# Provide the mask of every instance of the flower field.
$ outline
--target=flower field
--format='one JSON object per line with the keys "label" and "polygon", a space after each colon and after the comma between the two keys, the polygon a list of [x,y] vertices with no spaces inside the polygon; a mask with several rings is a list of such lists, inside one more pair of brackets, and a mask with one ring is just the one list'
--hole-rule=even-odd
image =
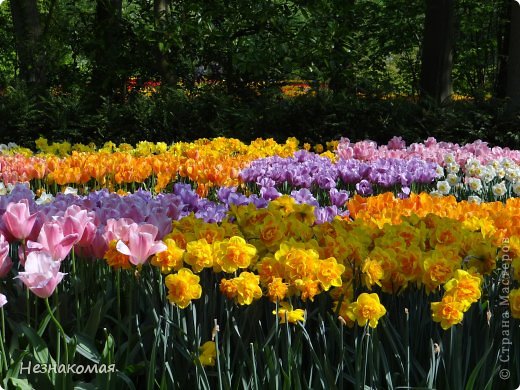
{"label": "flower field", "polygon": [[480,141],[462,146],[430,139],[408,146],[397,136],[385,145],[343,139],[313,146],[289,139],[284,143],[259,139],[247,145],[235,139],[203,139],[190,143],[156,143],[88,145],[50,144],[40,137],[33,152],[12,144],[0,146],[0,385],[9,389],[88,389],[265,388],[362,389],[427,388],[444,389],[517,388],[520,376],[520,306],[520,151],[490,146]]}

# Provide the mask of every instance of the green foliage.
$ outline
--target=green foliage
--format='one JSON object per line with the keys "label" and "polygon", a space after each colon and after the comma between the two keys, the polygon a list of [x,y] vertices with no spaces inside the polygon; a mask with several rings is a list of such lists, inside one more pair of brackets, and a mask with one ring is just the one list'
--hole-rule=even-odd
{"label": "green foliage", "polygon": [[[70,273],[50,300],[52,311],[46,311],[44,302],[32,295],[26,295],[20,286],[9,285],[9,316],[4,331],[8,370],[4,371],[1,384],[5,387],[31,388],[97,388],[110,389],[198,388],[203,389],[262,388],[379,388],[454,389],[504,386],[497,371],[503,329],[498,287],[486,289],[491,292],[468,311],[462,324],[445,331],[431,320],[430,302],[439,296],[427,296],[423,289],[410,289],[399,295],[386,295],[383,303],[388,310],[376,329],[344,326],[331,310],[332,303],[326,293],[316,297],[315,302],[292,302],[307,311],[305,324],[281,324],[272,312],[277,305],[264,299],[247,306],[239,306],[227,300],[218,290],[218,276],[209,270],[200,273],[204,294],[183,311],[167,301],[163,279],[157,269],[145,265],[137,275],[133,271],[111,270],[103,262],[77,258],[75,268],[68,262],[63,264]],[[27,365],[64,363],[65,347],[69,364],[81,365],[115,364],[115,371],[107,373],[28,373]],[[202,366],[198,358],[200,346],[214,335],[218,353],[215,366]],[[514,332],[508,356],[512,363],[520,357],[517,345],[518,332]],[[68,341],[59,338],[58,328],[52,320],[50,312],[60,321]],[[520,379],[513,366],[501,365],[511,370],[511,384]]]}
{"label": "green foliage", "polygon": [[[438,106],[412,101],[417,93],[425,6],[422,1],[297,1],[250,2],[236,1],[166,1],[169,6],[161,15],[154,14],[153,2],[143,0],[124,2],[121,16],[105,35],[101,34],[96,17],[96,2],[67,2],[58,0],[39,3],[43,30],[42,46],[46,56],[48,87],[33,91],[15,81],[15,47],[8,1],[0,5],[1,75],[0,86],[9,83],[0,94],[0,125],[4,142],[17,141],[28,146],[40,134],[50,139],[88,142],[109,140],[134,142],[145,138],[151,141],[188,139],[226,135],[248,139],[260,136],[273,136],[280,140],[297,133],[302,140],[314,142],[345,136],[355,139],[368,138],[385,141],[398,133],[413,142],[430,135],[459,142],[481,138],[494,143],[517,145],[518,118],[502,115],[504,102],[483,99],[493,92],[498,82],[499,37],[503,35],[506,5],[500,0],[484,3],[457,2],[458,33],[453,73],[456,91],[476,97],[475,101],[458,101]],[[329,90],[315,89],[316,95],[287,99],[280,94],[279,85],[294,79],[311,80],[314,86],[326,84]],[[153,79],[162,83],[157,93],[147,96],[127,89],[130,76],[136,76],[140,84]]]}
{"label": "green foliage", "polygon": [[4,27],[0,29],[0,96],[3,92],[3,90],[14,78],[15,60],[16,58],[14,40],[12,33],[9,29],[12,25],[11,15],[8,6],[8,2],[3,2],[0,6],[0,26]]}
{"label": "green foliage", "polygon": [[495,0],[483,2],[477,2],[464,0],[457,3],[458,23],[459,31],[456,44],[453,75],[455,89],[461,93],[478,97],[482,97],[493,92],[497,82],[498,69],[501,53],[499,47],[504,31],[502,26],[510,3],[502,0]]}
{"label": "green foliage", "polygon": [[8,89],[0,100],[0,143],[15,142],[30,147],[34,147],[34,140],[41,135],[52,141],[63,141],[101,144],[107,141],[135,143],[142,140],[168,142],[222,136],[237,137],[245,141],[261,137],[271,137],[281,141],[296,134],[300,142],[320,143],[346,136],[352,140],[371,139],[384,144],[397,133],[409,142],[421,141],[432,135],[446,141],[461,143],[482,139],[494,145],[506,145],[519,149],[520,117],[504,115],[506,102],[498,100],[473,101],[465,100],[450,102],[439,106],[426,102],[418,103],[408,98],[399,97],[382,99],[377,96],[364,97],[320,91],[314,96],[310,95],[284,99],[278,88],[263,90],[261,95],[245,99],[232,97],[221,87],[208,87],[188,95],[181,89],[161,87],[158,93],[147,96],[140,93],[130,93],[122,103],[105,97],[99,108],[89,112],[80,90],[43,96],[30,96],[31,92],[21,87]]}

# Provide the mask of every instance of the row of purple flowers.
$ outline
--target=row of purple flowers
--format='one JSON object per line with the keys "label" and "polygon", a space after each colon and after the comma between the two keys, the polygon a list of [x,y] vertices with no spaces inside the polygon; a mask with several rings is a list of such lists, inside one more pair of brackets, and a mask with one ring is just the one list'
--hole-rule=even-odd
{"label": "row of purple flowers", "polygon": [[357,193],[364,195],[372,195],[374,185],[384,188],[398,187],[407,191],[412,184],[421,184],[430,185],[444,173],[438,164],[422,160],[418,158],[407,159],[385,158],[367,162],[356,159],[340,160],[334,163],[328,158],[307,151],[301,150],[286,158],[275,156],[256,160],[240,172],[241,179],[246,183],[253,183],[260,187],[264,192],[271,192],[273,188],[279,187],[285,184],[297,188],[318,188],[326,190],[354,185]]}

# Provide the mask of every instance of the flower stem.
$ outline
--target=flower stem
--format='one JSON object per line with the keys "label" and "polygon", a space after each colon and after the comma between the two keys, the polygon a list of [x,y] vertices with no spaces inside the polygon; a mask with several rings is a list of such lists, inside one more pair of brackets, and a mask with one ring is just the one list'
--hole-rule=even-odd
{"label": "flower stem", "polygon": [[[52,310],[49,304],[48,298],[45,298],[45,301],[46,307],[50,316],[57,328],[63,339],[65,347],[64,360],[65,367],[68,363],[68,348],[67,337],[62,326],[61,325],[54,315]],[[60,363],[58,360],[58,364]]]}
{"label": "flower stem", "polygon": [[[0,309],[1,321],[1,327],[2,333],[0,336],[0,344],[3,364],[2,365],[5,369],[6,372],[8,370],[7,359],[5,351],[4,342],[5,344],[5,326],[4,309],[2,308]],[[0,367],[0,372],[3,374],[4,371],[2,367]]]}
{"label": "flower stem", "polygon": [[71,255],[72,265],[74,277],[73,279],[74,283],[75,296],[76,312],[76,319],[77,327],[78,331],[80,329],[81,317],[81,307],[78,286],[79,278],[77,273],[75,251],[74,246],[71,251]]}

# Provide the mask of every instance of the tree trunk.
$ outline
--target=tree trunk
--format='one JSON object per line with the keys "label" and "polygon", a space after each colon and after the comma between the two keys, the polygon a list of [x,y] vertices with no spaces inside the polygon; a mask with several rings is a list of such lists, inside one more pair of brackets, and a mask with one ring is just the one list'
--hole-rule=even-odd
{"label": "tree trunk", "polygon": [[511,22],[510,39],[509,52],[507,76],[507,95],[510,99],[508,110],[510,112],[514,112],[520,110],[520,5],[515,1],[513,1],[511,12]]}
{"label": "tree trunk", "polygon": [[42,33],[42,28],[36,0],[10,0],[10,6],[15,33],[16,48],[18,57],[19,69],[19,77],[29,85],[35,87],[43,87],[46,83],[45,62],[41,43]]}
{"label": "tree trunk", "polygon": [[94,27],[95,31],[95,36],[94,65],[91,78],[91,88],[95,95],[94,100],[99,102],[101,97],[115,97],[121,94],[124,84],[117,70],[120,65],[121,49],[121,26],[122,0],[97,0],[96,5],[96,15]]}
{"label": "tree trunk", "polygon": [[454,0],[427,0],[427,6],[425,20],[425,25],[423,39],[421,73],[420,81],[421,97],[431,99],[437,103],[440,103],[449,98],[453,92],[451,75],[453,62],[453,50],[455,38]]}
{"label": "tree trunk", "polygon": [[494,96],[498,98],[505,98],[507,94],[507,68],[509,52],[511,23],[511,11],[512,7],[511,0],[504,0],[501,5],[501,9],[497,31],[497,36],[498,60],[496,78],[494,85]]}
{"label": "tree trunk", "polygon": [[[167,53],[168,49],[168,45],[164,39],[160,39],[156,49],[157,49],[157,60],[159,72],[161,76],[161,80],[163,84],[173,86],[176,84],[176,78],[171,64],[168,59]],[[167,21],[167,14],[169,10],[169,0],[154,0],[154,13],[155,27],[160,33],[162,38],[166,38],[165,29],[165,25]]]}

